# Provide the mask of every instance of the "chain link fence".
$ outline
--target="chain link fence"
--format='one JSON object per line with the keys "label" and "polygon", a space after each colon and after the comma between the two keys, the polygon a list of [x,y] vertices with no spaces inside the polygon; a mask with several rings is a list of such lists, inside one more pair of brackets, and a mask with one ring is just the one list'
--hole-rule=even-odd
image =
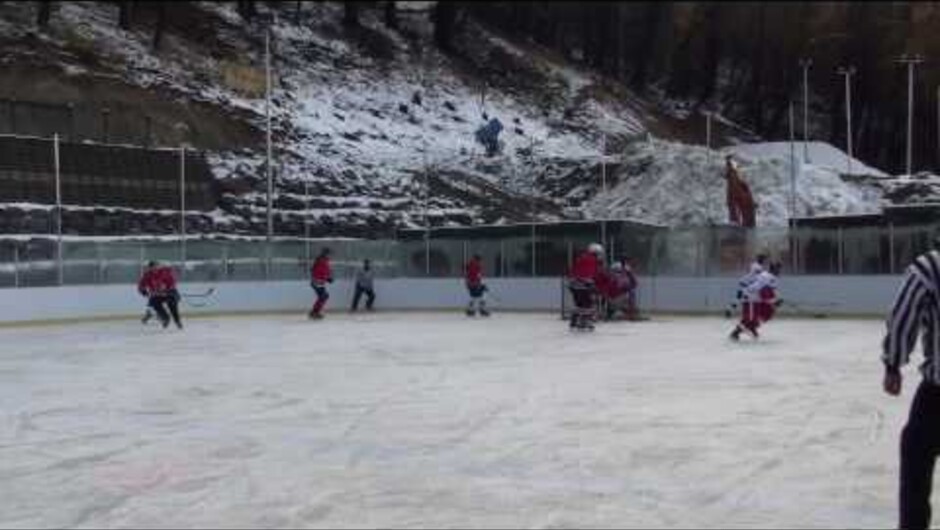
{"label": "chain link fence", "polygon": [[330,247],[336,278],[351,278],[364,259],[370,259],[378,277],[461,277],[465,263],[473,254],[480,254],[487,277],[558,277],[565,274],[575,255],[592,242],[604,242],[609,260],[627,259],[639,274],[647,276],[697,277],[732,277],[740,275],[757,253],[766,253],[782,263],[785,275],[886,275],[902,273],[915,256],[931,248],[938,225],[894,226],[855,228],[805,228],[741,229],[726,227],[675,229],[638,226],[634,223],[607,221],[603,229],[595,222],[578,223],[576,229],[560,231],[557,225],[517,225],[506,230],[506,234],[474,234],[472,229],[443,236],[431,231],[429,238],[402,237],[396,240],[306,239],[275,238],[270,244],[263,238],[205,239],[200,237],[149,239],[134,240],[67,237],[59,244],[55,236],[0,239],[0,288],[135,283],[146,263],[153,260],[174,265],[183,281],[214,282],[307,280],[311,263],[323,247]]}

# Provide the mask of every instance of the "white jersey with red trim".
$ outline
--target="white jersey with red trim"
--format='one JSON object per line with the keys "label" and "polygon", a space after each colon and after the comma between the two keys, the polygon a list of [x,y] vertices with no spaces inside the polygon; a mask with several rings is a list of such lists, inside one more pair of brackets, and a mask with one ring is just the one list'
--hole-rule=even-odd
{"label": "white jersey with red trim", "polygon": [[740,289],[744,290],[752,283],[756,280],[761,273],[765,272],[765,267],[755,260],[750,266],[748,273],[740,278],[738,284]]}
{"label": "white jersey with red trim", "polygon": [[752,302],[760,302],[773,303],[776,299],[778,280],[776,276],[768,271],[761,271],[744,289],[744,296],[747,301]]}

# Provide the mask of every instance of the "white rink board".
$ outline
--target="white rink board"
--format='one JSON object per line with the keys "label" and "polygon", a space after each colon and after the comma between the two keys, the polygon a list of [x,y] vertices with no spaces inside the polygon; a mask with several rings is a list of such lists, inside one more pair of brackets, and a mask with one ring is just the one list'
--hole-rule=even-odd
{"label": "white rink board", "polygon": [[[139,316],[145,303],[131,284],[0,290],[0,322]],[[806,308],[833,315],[858,315],[881,316],[887,311],[900,281],[897,276],[802,276],[781,278],[781,295],[785,299],[799,303]],[[288,282],[231,282],[215,284],[183,284],[182,292],[201,293],[212,287],[218,289],[206,307],[183,306],[184,314],[269,311],[300,312],[309,309],[313,299],[313,293],[306,281]],[[737,286],[734,278],[655,278],[642,277],[639,298],[641,309],[650,312],[721,312],[732,299]],[[459,278],[438,279],[384,279],[376,281],[377,307],[381,309],[458,309],[466,303],[467,297],[463,283]],[[560,278],[502,278],[488,280],[490,302],[494,308],[524,310],[558,311],[561,303],[562,289]],[[328,308],[344,310],[350,305],[352,290],[350,281],[340,280],[330,286],[331,296]]]}
{"label": "white rink board", "polygon": [[572,334],[554,315],[497,313],[489,320],[471,320],[459,314],[407,312],[328,316],[323,322],[308,322],[300,314],[190,319],[184,332],[127,321],[0,329],[0,396],[5,418],[0,424],[0,527],[251,528],[255,527],[620,528],[889,527],[894,526],[898,436],[917,376],[911,374],[901,400],[881,394],[878,349],[882,327],[875,321],[783,320],[768,324],[760,342],[732,343],[725,338],[730,323],[721,318],[659,317],[650,322],[600,325],[594,334]]}

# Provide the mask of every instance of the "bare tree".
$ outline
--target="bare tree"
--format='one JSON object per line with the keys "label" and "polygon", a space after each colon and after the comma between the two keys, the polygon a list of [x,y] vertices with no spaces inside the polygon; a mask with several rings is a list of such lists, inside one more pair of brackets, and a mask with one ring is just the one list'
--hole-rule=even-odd
{"label": "bare tree", "polygon": [[384,21],[387,27],[394,29],[398,29],[398,22],[396,2],[391,0],[385,2],[384,11]]}
{"label": "bare tree", "polygon": [[238,0],[237,5],[237,10],[240,16],[246,21],[250,21],[254,18],[257,12],[254,0]]}
{"label": "bare tree", "polygon": [[47,28],[51,17],[51,11],[53,6],[53,2],[45,1],[39,1],[38,3],[37,20],[37,26],[42,29]]}
{"label": "bare tree", "polygon": [[359,26],[359,3],[353,0],[346,0],[344,3],[344,13],[342,21],[343,25],[347,27],[355,27]]}
{"label": "bare tree", "polygon": [[442,50],[449,51],[452,49],[452,39],[453,39],[458,11],[456,3],[448,1],[438,1],[432,12],[432,18],[434,25],[434,38],[435,42]]}
{"label": "bare tree", "polygon": [[160,49],[166,27],[167,19],[167,2],[159,2],[156,4],[157,14],[157,19],[154,32],[153,43],[153,48],[155,51]]}
{"label": "bare tree", "polygon": [[119,27],[125,30],[129,30],[131,26],[132,12],[134,4],[133,2],[123,2],[118,2],[119,10]]}

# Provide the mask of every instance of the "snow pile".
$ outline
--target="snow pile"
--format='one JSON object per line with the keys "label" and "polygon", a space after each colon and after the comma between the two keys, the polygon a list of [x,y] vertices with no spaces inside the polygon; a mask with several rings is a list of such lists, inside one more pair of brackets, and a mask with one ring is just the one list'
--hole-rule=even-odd
{"label": "snow pile", "polygon": [[[863,175],[878,177],[888,177],[886,173],[866,165],[862,161],[850,157],[843,151],[827,143],[816,141],[805,143],[805,152],[803,142],[793,142],[793,152],[797,160],[802,160],[805,153],[808,165],[827,171],[840,174]],[[775,158],[789,160],[791,153],[791,142],[764,142],[737,145],[725,148],[722,151],[736,155],[757,159]]]}
{"label": "snow pile", "polygon": [[927,172],[920,172],[908,178],[901,177],[882,180],[881,184],[885,190],[885,198],[890,204],[899,206],[933,204],[940,204],[940,176]]}
{"label": "snow pile", "polygon": [[[589,202],[587,209],[595,216],[641,218],[653,222],[676,226],[698,225],[725,222],[727,216],[725,203],[724,158],[726,152],[734,152],[743,177],[747,181],[758,204],[757,221],[759,226],[783,226],[787,225],[791,175],[788,144],[786,157],[780,156],[780,143],[766,143],[736,146],[722,151],[710,150],[704,147],[658,141],[653,143],[635,142],[628,145],[612,179],[615,183],[606,194],[600,193]],[[872,183],[844,181],[831,166],[798,163],[796,178],[796,217],[810,216],[873,213],[881,211],[882,189]],[[839,153],[837,149],[817,143],[811,154]],[[875,175],[884,174],[859,163],[859,170],[870,171]],[[834,158],[819,156],[823,163]]]}

